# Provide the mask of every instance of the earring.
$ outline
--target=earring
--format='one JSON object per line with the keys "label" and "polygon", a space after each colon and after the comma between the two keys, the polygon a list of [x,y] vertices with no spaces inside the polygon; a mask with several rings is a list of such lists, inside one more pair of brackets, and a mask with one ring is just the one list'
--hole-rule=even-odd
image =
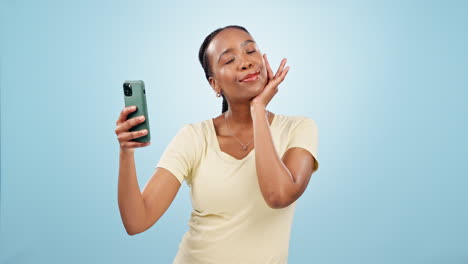
{"label": "earring", "polygon": [[220,93],[216,93],[216,96],[219,97],[222,95]]}

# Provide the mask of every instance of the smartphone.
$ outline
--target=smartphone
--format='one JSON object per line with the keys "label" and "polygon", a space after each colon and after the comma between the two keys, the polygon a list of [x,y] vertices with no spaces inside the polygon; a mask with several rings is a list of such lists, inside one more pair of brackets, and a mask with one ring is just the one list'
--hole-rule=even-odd
{"label": "smartphone", "polygon": [[130,141],[143,142],[150,142],[150,134],[149,119],[147,107],[145,87],[143,80],[126,80],[123,84],[124,95],[125,107],[132,106],[136,106],[136,110],[129,114],[127,120],[144,114],[145,118],[144,122],[138,124],[129,129],[130,132],[146,129],[149,131],[146,135],[136,138],[135,138]]}

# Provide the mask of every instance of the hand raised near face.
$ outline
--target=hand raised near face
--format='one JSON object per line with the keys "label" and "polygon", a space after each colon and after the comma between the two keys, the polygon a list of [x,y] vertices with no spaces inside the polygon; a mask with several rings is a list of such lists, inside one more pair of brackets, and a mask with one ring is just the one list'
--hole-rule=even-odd
{"label": "hand raised near face", "polygon": [[265,65],[267,72],[267,78],[268,80],[264,88],[261,93],[256,96],[251,102],[251,106],[255,104],[255,105],[259,105],[266,108],[266,107],[271,100],[278,91],[279,85],[285,78],[290,68],[288,65],[285,69],[284,67],[286,63],[287,59],[284,57],[275,75],[273,72],[268,61],[266,54],[263,55]]}

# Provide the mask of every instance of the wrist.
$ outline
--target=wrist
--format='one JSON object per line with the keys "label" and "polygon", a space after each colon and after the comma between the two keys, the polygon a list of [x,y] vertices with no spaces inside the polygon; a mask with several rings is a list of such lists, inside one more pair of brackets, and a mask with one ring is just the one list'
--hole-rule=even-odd
{"label": "wrist", "polygon": [[260,112],[262,113],[266,112],[266,106],[262,104],[256,103],[252,103],[254,104],[250,104],[250,109],[252,114]]}
{"label": "wrist", "polygon": [[259,120],[266,119],[267,117],[268,112],[265,107],[258,107],[256,108],[251,108],[251,115],[253,120]]}
{"label": "wrist", "polygon": [[120,151],[121,155],[129,155],[134,154],[135,150],[134,148],[122,148],[121,146]]}

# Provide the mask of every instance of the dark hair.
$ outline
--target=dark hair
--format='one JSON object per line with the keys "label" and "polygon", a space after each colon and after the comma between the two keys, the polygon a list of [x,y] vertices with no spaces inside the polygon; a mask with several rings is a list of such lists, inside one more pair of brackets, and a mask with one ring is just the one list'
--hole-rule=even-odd
{"label": "dark hair", "polygon": [[[250,34],[244,27],[236,25],[230,25],[225,27],[216,29],[207,36],[203,42],[199,50],[199,60],[204,70],[205,74],[207,80],[209,80],[209,77],[212,76],[211,66],[209,63],[208,56],[207,58],[206,50],[212,39],[220,32],[225,29],[230,28],[234,28],[242,30],[249,34]],[[222,113],[223,113],[228,110],[228,105],[225,97],[223,93],[221,93],[221,94],[223,98],[222,109]]]}

